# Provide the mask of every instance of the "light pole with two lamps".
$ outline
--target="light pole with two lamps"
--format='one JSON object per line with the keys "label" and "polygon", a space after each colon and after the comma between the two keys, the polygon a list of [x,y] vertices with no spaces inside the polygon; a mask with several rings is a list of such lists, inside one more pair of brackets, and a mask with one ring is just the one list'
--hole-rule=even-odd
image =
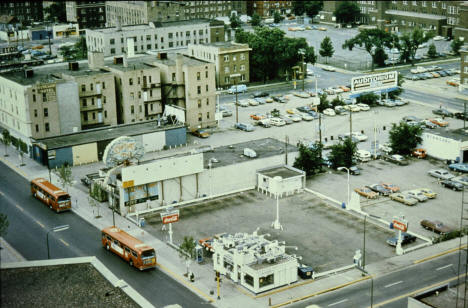
{"label": "light pole with two lamps", "polygon": [[242,75],[238,73],[236,74],[232,74],[230,75],[230,79],[234,78],[235,90],[235,94],[236,100],[235,104],[236,108],[236,123],[239,123],[238,118],[238,88],[237,86],[238,82],[238,78]]}
{"label": "light pole with two lamps", "polygon": [[59,232],[64,231],[68,229],[69,229],[69,225],[61,225],[63,226],[58,226],[53,228],[47,232],[46,236],[47,254],[47,258],[50,259],[49,241],[48,239],[49,237],[49,233],[52,232]]}

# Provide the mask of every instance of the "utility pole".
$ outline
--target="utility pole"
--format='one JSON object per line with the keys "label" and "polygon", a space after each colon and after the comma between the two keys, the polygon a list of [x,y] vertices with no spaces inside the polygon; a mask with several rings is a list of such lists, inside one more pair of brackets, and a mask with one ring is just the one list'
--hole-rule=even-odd
{"label": "utility pole", "polygon": [[466,102],[464,102],[464,109],[463,122],[463,126],[464,130],[466,128],[465,124],[466,114]]}
{"label": "utility pole", "polygon": [[304,91],[305,85],[306,69],[304,67],[304,53],[305,55],[304,49],[303,51],[301,48],[300,53],[302,57],[302,81],[303,79],[302,86],[302,91]]}
{"label": "utility pole", "polygon": [[285,139],[285,163],[287,166],[288,162],[288,148],[289,138],[286,134]]}
{"label": "utility pole", "polygon": [[[319,142],[322,147],[322,138],[321,123],[321,113],[319,113]],[[322,149],[320,152],[320,159],[322,162]]]}
{"label": "utility pole", "polygon": [[349,122],[350,132],[350,136],[348,137],[352,138],[352,112],[353,111],[349,110],[350,117],[349,118],[350,124]]}
{"label": "utility pole", "polygon": [[51,33],[50,26],[50,22],[49,22],[48,37],[49,53],[51,55],[52,55],[51,48],[51,43],[50,39]]}

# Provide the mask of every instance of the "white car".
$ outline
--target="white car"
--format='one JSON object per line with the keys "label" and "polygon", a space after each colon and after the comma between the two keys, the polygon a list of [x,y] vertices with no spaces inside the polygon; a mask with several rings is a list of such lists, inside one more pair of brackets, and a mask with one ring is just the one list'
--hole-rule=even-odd
{"label": "white car", "polygon": [[324,90],[325,93],[329,95],[334,95],[335,93],[335,89],[331,88],[328,88]]}
{"label": "white car", "polygon": [[414,74],[416,74],[423,73],[427,71],[426,68],[422,67],[423,66],[419,66],[415,69],[411,69],[410,72]]}
{"label": "white car", "polygon": [[366,162],[371,160],[371,153],[369,151],[363,150],[357,150],[355,155],[357,159],[363,162]]}
{"label": "white car", "polygon": [[270,120],[270,124],[273,126],[282,126],[286,125],[286,123],[283,119],[275,117],[276,118],[271,118]]}
{"label": "white car", "polygon": [[[363,142],[367,140],[368,138],[367,136],[359,132],[352,132],[352,136],[354,140],[355,139],[361,142]],[[338,136],[338,138],[344,139],[345,137],[349,137],[350,133],[349,132]]]}
{"label": "white car", "polygon": [[349,110],[352,112],[359,112],[361,109],[359,106],[355,105],[348,105]]}
{"label": "white car", "polygon": [[247,107],[249,106],[249,102],[245,100],[240,100],[242,101],[238,101],[238,105],[242,107]]}
{"label": "white car", "polygon": [[254,99],[249,99],[248,102],[249,105],[254,106],[258,106],[259,104],[260,103],[256,100]]}
{"label": "white car", "polygon": [[357,106],[361,109],[359,110],[366,111],[370,110],[370,109],[369,105],[363,103],[359,103],[355,105]]}
{"label": "white car", "polygon": [[286,116],[294,122],[299,122],[303,119],[298,115],[288,115]]}
{"label": "white car", "polygon": [[338,87],[334,88],[333,89],[336,95],[337,94],[345,92],[344,91],[344,90]]}
{"label": "white car", "polygon": [[428,198],[422,191],[418,190],[412,190],[404,192],[401,193],[406,194],[411,197],[418,200],[419,202],[423,202],[427,200]]}
{"label": "white car", "polygon": [[322,69],[326,71],[330,71],[333,72],[337,70],[333,67],[331,66],[330,66],[323,66]]}
{"label": "white car", "polygon": [[300,113],[299,115],[301,116],[302,120],[307,121],[312,121],[314,119],[311,115],[304,113]]}
{"label": "white car", "polygon": [[454,175],[447,171],[443,169],[433,169],[428,171],[428,174],[434,177],[444,180],[449,180],[453,178],[454,176]]}
{"label": "white car", "polygon": [[324,110],[323,113],[324,115],[331,116],[335,116],[336,114],[334,110],[330,108],[328,108]]}

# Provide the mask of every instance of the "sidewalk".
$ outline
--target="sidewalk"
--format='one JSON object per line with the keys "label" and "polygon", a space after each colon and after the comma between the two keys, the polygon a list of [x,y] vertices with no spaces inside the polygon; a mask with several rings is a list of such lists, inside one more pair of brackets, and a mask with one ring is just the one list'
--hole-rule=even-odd
{"label": "sidewalk", "polygon": [[[186,270],[185,262],[180,259],[177,251],[162,241],[154,237],[143,228],[137,226],[119,215],[115,214],[116,225],[155,248],[157,253],[159,268],[161,270],[200,296],[203,300],[210,301],[217,307],[262,307],[269,306],[271,299],[271,305],[277,305],[281,306],[289,302],[310,297],[339,286],[343,287],[350,284],[359,282],[368,277],[361,277],[361,272],[355,269],[350,270],[324,278],[315,280],[299,280],[297,283],[255,296],[244,288],[222,276],[222,282],[220,290],[220,300],[217,299],[215,277],[211,263],[197,264],[193,261],[189,269],[195,274],[195,282],[191,282],[183,275]],[[72,197],[72,211],[99,229],[112,225],[112,211],[105,205],[101,205],[99,211],[102,218],[96,218],[97,210],[89,205],[87,192],[79,181],[80,177],[85,174],[96,172],[102,163],[93,164],[73,167],[73,173],[76,183],[68,189]],[[424,248],[403,256],[397,256],[374,264],[370,264],[365,268],[375,277],[415,264],[414,261],[434,255],[446,250],[458,247],[460,239],[456,239],[436,245]],[[7,157],[0,156],[0,160],[29,180],[38,177],[48,178],[48,170],[29,158],[24,158],[25,166],[20,166],[20,161],[18,156],[14,154],[14,149],[10,147],[7,152],[11,155]],[[10,247],[1,250],[2,262],[13,262],[22,257],[17,253],[6,243],[2,240],[1,247]],[[186,147],[175,149],[170,152],[187,151]],[[57,178],[52,174],[52,182],[57,184]]]}

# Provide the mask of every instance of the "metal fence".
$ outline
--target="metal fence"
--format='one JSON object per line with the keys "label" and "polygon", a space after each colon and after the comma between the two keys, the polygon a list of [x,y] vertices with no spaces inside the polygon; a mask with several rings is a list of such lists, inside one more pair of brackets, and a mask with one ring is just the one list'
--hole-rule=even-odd
{"label": "metal fence", "polygon": [[335,56],[328,58],[328,62],[326,57],[323,57],[319,55],[317,55],[317,63],[323,64],[327,64],[336,67],[341,68],[346,70],[357,71],[367,70],[371,69],[371,62],[370,60],[352,61],[348,59],[337,56]]}

